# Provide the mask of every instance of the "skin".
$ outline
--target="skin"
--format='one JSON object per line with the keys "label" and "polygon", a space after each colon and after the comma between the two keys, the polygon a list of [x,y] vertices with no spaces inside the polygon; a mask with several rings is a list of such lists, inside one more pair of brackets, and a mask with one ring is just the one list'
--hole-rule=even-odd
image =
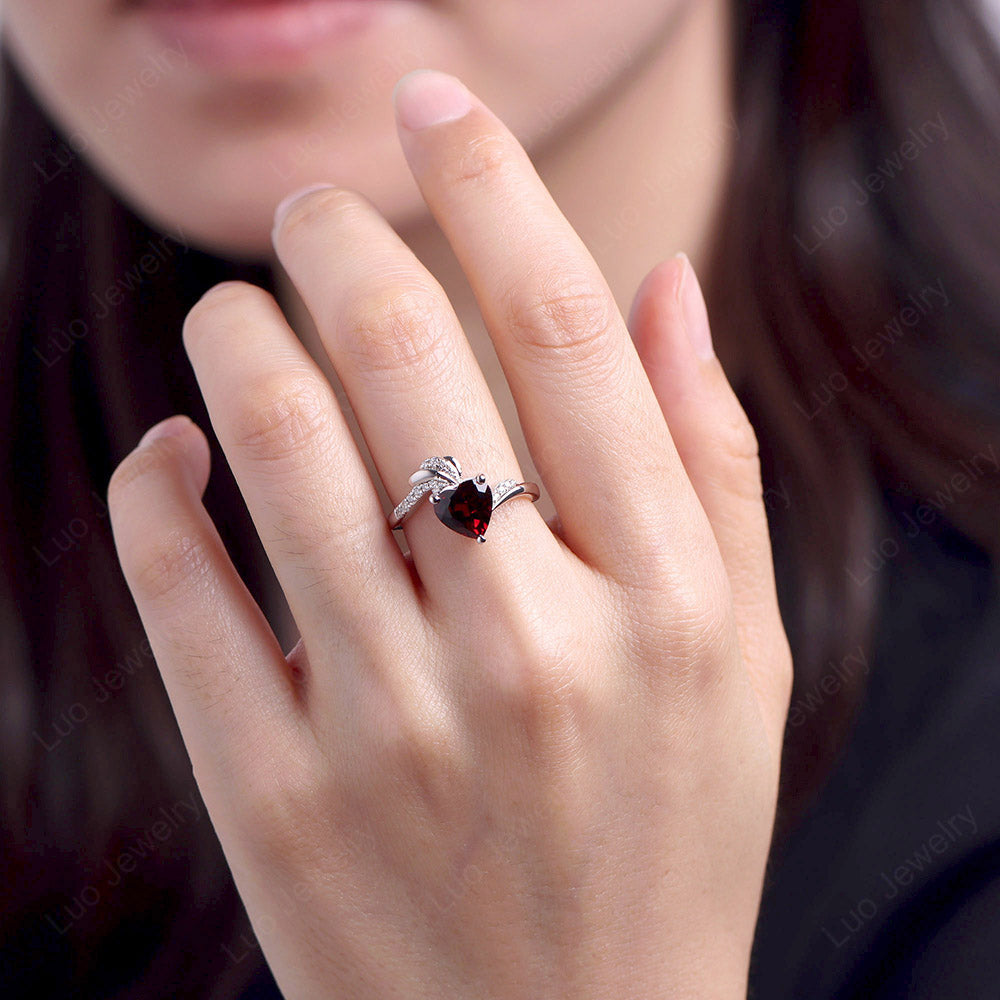
{"label": "skin", "polygon": [[[541,6],[531,0],[437,0],[415,7],[405,24],[367,39],[347,42],[293,64],[211,73],[142,31],[127,0],[4,0],[4,42],[56,121],[136,210],[163,230],[230,257],[268,259],[274,264],[282,309],[346,407],[347,397],[300,297],[274,255],[270,237],[274,206],[291,191],[314,182],[335,181],[368,197],[443,287],[487,379],[526,478],[540,475],[520,429],[514,402],[467,278],[421,196],[396,139],[390,97],[393,84],[406,70],[427,65],[457,74],[496,111],[527,149],[546,186],[596,259],[623,315],[627,315],[638,285],[655,262],[683,248],[701,274],[713,239],[713,221],[736,135],[729,84],[729,0],[585,0],[554,0]],[[152,64],[167,66],[136,102],[114,105]],[[738,380],[744,364],[738,341],[715,344],[729,377]],[[556,514],[546,493],[538,503],[547,519]],[[295,636],[293,621],[278,625],[281,636]],[[365,463],[388,504],[363,443]],[[360,429],[349,415],[352,431],[361,440]],[[123,118],[108,119],[112,106]]]}
{"label": "skin", "polygon": [[[190,312],[182,336],[216,429],[302,635],[287,655],[235,572],[200,499],[210,471],[205,435],[181,415],[156,426],[118,467],[108,491],[118,555],[161,669],[200,787],[265,954],[285,997],[743,997],[774,811],[792,662],[778,611],[754,433],[714,352],[694,268],[672,256],[648,270],[627,311],[575,219],[568,218],[525,150],[548,74],[567,80],[564,62],[519,73],[476,60],[458,44],[472,93],[444,73],[409,73],[357,127],[358,161],[394,143],[409,184],[393,173],[311,191],[281,205],[270,240],[291,291],[282,304],[243,282],[216,286]],[[515,434],[479,361],[460,285],[426,233],[432,219],[462,276],[516,406],[524,442],[555,515],[522,499],[501,507],[482,546],[447,530],[425,509],[405,522],[406,554],[386,526],[380,493],[394,496],[428,454],[455,453],[467,474],[524,477]],[[266,182],[242,203],[251,172],[213,151],[199,166],[218,170],[204,240],[257,251],[258,221],[235,233],[236,208],[277,201]],[[209,210],[202,193],[166,191],[147,160],[123,147],[92,152],[151,215],[166,221]],[[27,1],[10,4],[17,49],[45,92],[46,55]],[[607,116],[559,137],[565,149],[594,150]],[[714,38],[706,4],[694,7],[676,39]],[[618,155],[652,169],[648,124]],[[611,254],[653,257],[639,222],[629,234]],[[450,120],[415,128],[419,109],[452,101]],[[632,3],[623,29],[628,34],[661,5]],[[334,372],[358,421],[354,435],[327,374]],[[551,155],[549,176],[568,179],[571,163]],[[711,198],[702,190],[700,234],[708,232]],[[605,176],[584,155],[577,176]],[[354,154],[345,136],[336,145],[343,166]],[[477,16],[515,16],[516,2]],[[71,18],[69,2],[48,3],[51,13]],[[59,106],[59,81],[46,91]]]}

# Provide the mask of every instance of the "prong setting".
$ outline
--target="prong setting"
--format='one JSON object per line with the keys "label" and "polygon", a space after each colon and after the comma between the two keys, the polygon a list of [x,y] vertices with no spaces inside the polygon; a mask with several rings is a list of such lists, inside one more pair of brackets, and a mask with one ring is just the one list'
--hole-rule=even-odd
{"label": "prong setting", "polygon": [[452,456],[434,456],[423,461],[417,471],[409,477],[411,488],[408,494],[395,508],[389,518],[389,525],[394,530],[399,528],[426,494],[439,519],[453,531],[475,539],[480,544],[485,543],[485,536],[493,511],[507,500],[520,496],[526,496],[533,501],[539,498],[540,492],[537,484],[507,479],[500,481],[492,491],[484,473],[463,480],[460,466]]}

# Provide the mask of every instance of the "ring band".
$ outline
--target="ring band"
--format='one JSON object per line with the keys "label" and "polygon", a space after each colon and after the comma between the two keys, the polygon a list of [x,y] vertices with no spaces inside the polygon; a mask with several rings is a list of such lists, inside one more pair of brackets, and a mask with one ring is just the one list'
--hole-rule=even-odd
{"label": "ring band", "polygon": [[523,496],[535,501],[539,500],[540,490],[536,483],[505,479],[491,489],[483,474],[463,480],[461,468],[452,456],[434,457],[424,460],[410,479],[411,489],[405,498],[397,505],[388,519],[390,528],[399,529],[423,497],[427,496],[441,522],[454,531],[483,543],[493,511],[508,500]]}

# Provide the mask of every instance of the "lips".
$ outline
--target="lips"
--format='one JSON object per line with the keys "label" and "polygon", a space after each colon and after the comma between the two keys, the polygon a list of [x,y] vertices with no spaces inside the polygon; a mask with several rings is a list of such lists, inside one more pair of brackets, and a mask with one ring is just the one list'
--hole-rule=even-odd
{"label": "lips", "polygon": [[356,37],[414,5],[414,0],[138,0],[134,4],[135,11],[163,41],[180,49],[200,65],[215,69],[233,68],[248,69],[293,66],[332,46]]}
{"label": "lips", "polygon": [[195,11],[222,11],[247,8],[265,8],[269,7],[278,8],[292,6],[303,7],[318,6],[317,0],[136,0],[136,5],[142,7]]}

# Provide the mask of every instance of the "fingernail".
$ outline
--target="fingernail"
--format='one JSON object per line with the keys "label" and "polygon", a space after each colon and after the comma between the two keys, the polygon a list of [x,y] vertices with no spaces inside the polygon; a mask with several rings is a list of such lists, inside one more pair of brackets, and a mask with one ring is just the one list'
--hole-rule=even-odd
{"label": "fingernail", "polygon": [[409,130],[416,131],[464,116],[472,107],[472,97],[466,87],[455,76],[431,69],[416,69],[404,74],[397,82],[393,91],[393,101],[398,121]]}
{"label": "fingernail", "polygon": [[679,294],[683,318],[689,340],[697,355],[703,359],[711,359],[714,355],[711,332],[706,305],[697,277],[688,257],[685,253],[681,252],[676,255],[683,263]]}
{"label": "fingernail", "polygon": [[154,425],[143,435],[136,448],[143,448],[159,440],[184,433],[192,422],[186,415],[174,415]]}
{"label": "fingernail", "polygon": [[297,200],[311,193],[336,186],[329,183],[315,183],[296,190],[284,198],[275,208],[273,230],[278,230],[287,215],[290,208]]}

